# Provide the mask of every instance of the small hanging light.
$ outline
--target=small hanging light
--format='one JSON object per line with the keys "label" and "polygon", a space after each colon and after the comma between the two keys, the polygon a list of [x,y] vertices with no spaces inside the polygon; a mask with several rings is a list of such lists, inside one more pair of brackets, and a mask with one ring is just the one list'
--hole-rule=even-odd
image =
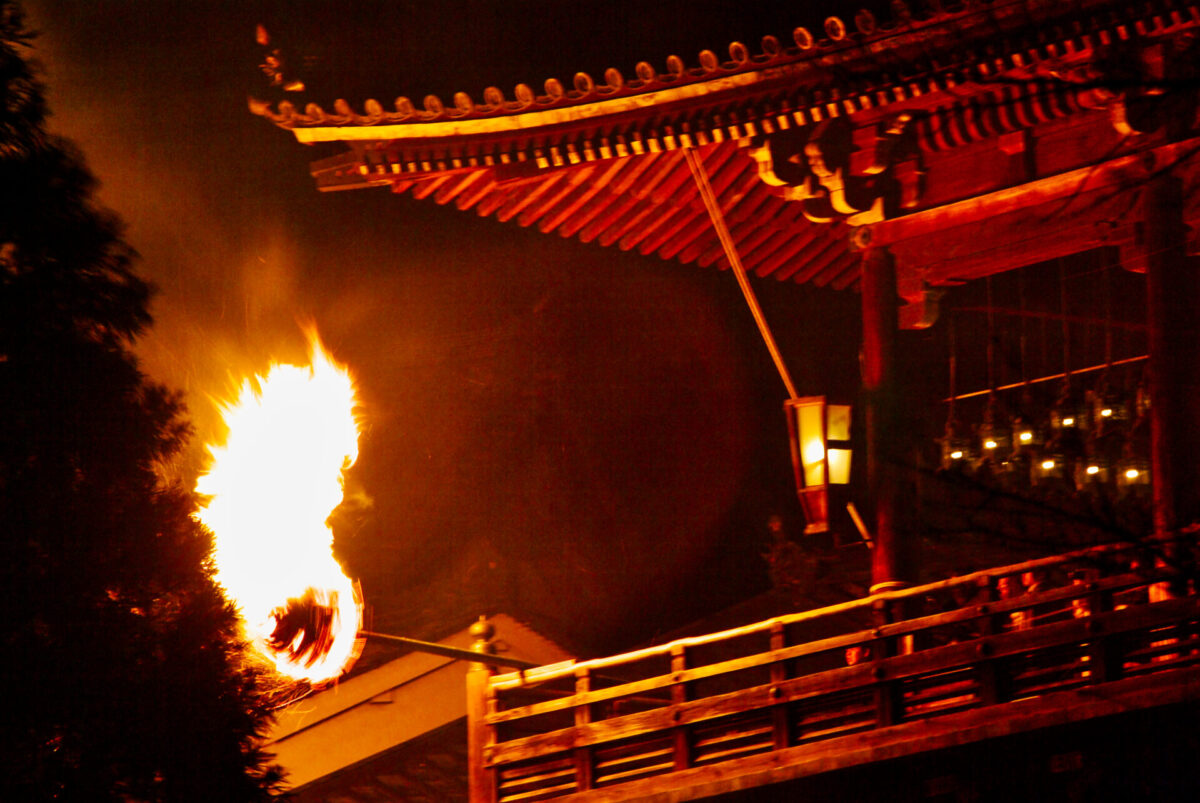
{"label": "small hanging light", "polygon": [[1014,451],[1019,449],[1024,450],[1034,449],[1042,444],[1042,439],[1037,428],[1020,416],[1013,419],[1012,427]]}
{"label": "small hanging light", "polygon": [[1113,463],[1105,455],[1092,455],[1078,464],[1078,474],[1076,480],[1077,487],[1097,490],[1109,484],[1113,478]]}
{"label": "small hanging light", "polygon": [[981,459],[989,460],[997,466],[1006,460],[1012,447],[1012,430],[1004,422],[1004,417],[998,411],[997,396],[993,391],[990,395],[979,432],[980,453]]}
{"label": "small hanging light", "polygon": [[1088,408],[1086,404],[1073,387],[1070,376],[1067,376],[1064,380],[1058,397],[1050,413],[1050,427],[1056,435],[1066,434],[1076,436],[1086,430]]}
{"label": "small hanging light", "polygon": [[960,471],[966,470],[973,462],[975,455],[973,448],[972,440],[964,434],[962,425],[953,416],[947,420],[944,436],[941,441],[942,465],[943,469]]}
{"label": "small hanging light", "polygon": [[1148,404],[1135,403],[1135,407],[1142,411],[1131,423],[1126,433],[1121,459],[1117,465],[1117,484],[1123,490],[1136,492],[1148,488],[1151,482],[1150,447],[1150,425]]}
{"label": "small hanging light", "polygon": [[1041,485],[1049,485],[1061,482],[1068,477],[1068,460],[1061,451],[1051,450],[1045,453],[1035,462],[1033,473],[1035,483]]}
{"label": "small hanging light", "polygon": [[1128,420],[1128,406],[1124,395],[1110,385],[1108,371],[1105,371],[1090,399],[1092,429],[1103,432],[1118,428]]}
{"label": "small hanging light", "polygon": [[1130,455],[1123,459],[1118,466],[1117,481],[1118,486],[1126,490],[1137,490],[1149,486],[1151,479],[1149,461],[1141,456]]}
{"label": "small hanging light", "polygon": [[[1032,468],[1035,462],[1039,462],[1043,440],[1042,434],[1039,428],[1033,425],[1022,415],[1018,414],[1012,420],[1012,449],[1007,461],[1005,476],[1008,483],[1017,488],[1027,487],[1030,481]],[[1023,403],[1023,409],[1029,409],[1029,403]]]}

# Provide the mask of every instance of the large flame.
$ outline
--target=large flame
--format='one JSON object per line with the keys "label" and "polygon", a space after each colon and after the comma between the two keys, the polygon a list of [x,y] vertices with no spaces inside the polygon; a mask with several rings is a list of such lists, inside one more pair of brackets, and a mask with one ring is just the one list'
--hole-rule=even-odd
{"label": "large flame", "polygon": [[343,499],[343,473],[357,459],[358,429],[353,412],[356,402],[350,374],[325,353],[315,333],[310,333],[310,367],[274,364],[266,375],[245,381],[235,402],[222,406],[229,433],[224,445],[210,445],[211,467],[198,483],[198,492],[211,497],[197,516],[214,533],[217,579],[242,616],[248,638],[284,675],[318,684],[335,678],[352,664],[362,646],[358,636],[362,618],[361,595],[332,556],[332,532],[325,521]]}

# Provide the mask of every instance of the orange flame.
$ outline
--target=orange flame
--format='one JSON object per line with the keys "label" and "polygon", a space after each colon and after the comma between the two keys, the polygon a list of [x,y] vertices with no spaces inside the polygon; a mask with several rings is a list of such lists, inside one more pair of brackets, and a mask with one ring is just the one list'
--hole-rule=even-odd
{"label": "orange flame", "polygon": [[246,380],[235,403],[221,405],[229,433],[224,445],[210,445],[211,467],[196,485],[199,493],[211,497],[196,516],[214,533],[217,580],[239,609],[248,639],[286,676],[316,684],[336,678],[352,664],[361,648],[362,602],[356,585],[347,577],[332,555],[332,532],[325,521],[343,499],[343,473],[357,458],[359,432],[353,412],[356,403],[353,382],[345,368],[336,364],[323,349],[315,332],[310,332],[310,367],[274,364],[265,376]]}

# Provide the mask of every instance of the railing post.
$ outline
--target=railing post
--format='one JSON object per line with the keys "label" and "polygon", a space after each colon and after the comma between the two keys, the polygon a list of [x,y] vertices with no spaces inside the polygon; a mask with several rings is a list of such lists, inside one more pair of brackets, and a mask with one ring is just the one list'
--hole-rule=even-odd
{"label": "railing post", "polygon": [[1087,618],[1087,629],[1096,636],[1094,640],[1090,640],[1084,644],[1088,675],[1090,683],[1102,683],[1117,679],[1120,673],[1120,664],[1114,650],[1113,638],[1102,634],[1100,621],[1094,617],[1112,609],[1111,593],[1102,593],[1098,588],[1099,572],[1089,571],[1080,579],[1088,591],[1076,607],[1076,618]]}
{"label": "railing post", "polygon": [[[594,783],[593,752],[592,748],[587,745],[574,749],[575,776],[577,791],[583,791],[591,789]],[[590,670],[586,668],[581,668],[576,672],[575,685],[575,691],[577,695],[590,692],[592,687]],[[577,727],[592,723],[592,706],[588,704],[574,706],[574,720]]]}
{"label": "railing post", "polygon": [[892,610],[888,600],[877,600],[873,605],[873,611],[876,627],[875,633],[877,637],[873,643],[872,656],[874,664],[876,720],[878,727],[886,727],[899,723],[902,713],[902,703],[898,684],[885,677],[884,661],[896,652],[896,646],[891,639],[881,636],[881,628],[892,621]]}
{"label": "railing post", "polygon": [[997,597],[998,592],[996,578],[986,575],[979,582],[979,604],[976,611],[978,615],[979,649],[976,665],[976,673],[979,700],[982,705],[992,705],[1001,701],[1000,678],[996,661],[987,657],[988,648],[986,639],[996,632],[994,616],[991,612],[991,604]]}
{"label": "railing post", "polygon": [[[791,745],[792,732],[788,706],[784,703],[777,702],[772,710],[773,748],[782,749]],[[772,686],[772,698],[778,701],[781,696],[781,686],[787,679],[788,674],[786,662],[774,661],[770,668],[770,678]],[[781,621],[772,623],[770,634],[770,649],[774,651],[783,649],[786,645],[785,627]]]}
{"label": "railing post", "polygon": [[[691,747],[687,727],[679,723],[681,712],[677,709],[675,713],[676,726],[673,731],[673,768],[677,771],[687,769],[691,763]],[[671,672],[676,676],[687,669],[686,647],[680,645],[673,645],[671,651]],[[679,705],[686,702],[689,697],[687,684],[677,680],[671,688],[672,704]]]}
{"label": "railing post", "polygon": [[[471,663],[466,676],[466,704],[467,722],[469,803],[494,803],[497,797],[495,772],[486,765],[486,750],[495,743],[494,729],[486,722],[487,715],[495,710],[495,697],[489,686],[494,669],[485,663]],[[469,630],[474,639],[472,650],[481,654],[481,659],[493,651],[491,640],[495,630],[482,616]]]}

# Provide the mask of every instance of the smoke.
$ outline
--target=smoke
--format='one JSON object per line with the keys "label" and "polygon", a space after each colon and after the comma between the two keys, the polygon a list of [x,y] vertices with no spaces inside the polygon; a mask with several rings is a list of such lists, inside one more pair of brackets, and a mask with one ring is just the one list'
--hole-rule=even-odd
{"label": "smoke", "polygon": [[[49,74],[54,130],[78,141],[103,185],[100,198],[128,221],[128,239],[142,254],[141,272],[160,289],[152,307],[157,323],[137,349],[148,374],[184,393],[196,432],[194,451],[178,472],[194,476],[202,461],[202,444],[221,434],[215,402],[229,399],[243,376],[262,372],[270,361],[302,362],[306,344],[298,320],[314,320],[328,349],[357,376],[365,424],[360,459],[349,479],[353,502],[334,516],[337,544],[369,598],[390,590],[398,597],[427,582],[460,583],[455,567],[501,563],[527,612],[622,638],[656,627],[650,618],[630,629],[628,614],[648,614],[701,565],[721,565],[706,577],[732,586],[753,584],[760,551],[746,536],[766,518],[762,500],[794,502],[780,403],[783,394],[730,276],[566,241],[383,191],[320,194],[314,188],[306,163],[322,156],[245,111],[247,78],[260,79],[254,28],[266,3],[100,0],[35,0],[29,5]],[[524,22],[505,4],[484,5],[505,34],[481,27],[488,59],[510,52],[507,65],[480,64],[459,27],[434,24],[443,13],[436,4],[369,4],[394,27],[408,11],[425,17],[401,29],[407,49],[386,36],[355,37],[340,4],[299,4],[313,20],[340,21],[343,40],[326,69],[328,79],[345,82],[350,61],[386,74],[384,92],[460,89],[518,80],[538,83],[552,73],[520,45]],[[772,316],[774,326],[814,321],[813,353],[854,373],[853,338],[839,354],[815,305]],[[572,19],[583,49],[610,14],[607,7],[579,21],[580,5],[545,3],[538,12]],[[602,55],[628,72],[637,60],[656,56],[644,40],[638,53]],[[767,442],[778,445],[779,463],[755,469]],[[798,376],[810,376],[811,357],[791,363]],[[576,70],[565,53],[545,54]],[[605,41],[624,47],[625,29]]]}

